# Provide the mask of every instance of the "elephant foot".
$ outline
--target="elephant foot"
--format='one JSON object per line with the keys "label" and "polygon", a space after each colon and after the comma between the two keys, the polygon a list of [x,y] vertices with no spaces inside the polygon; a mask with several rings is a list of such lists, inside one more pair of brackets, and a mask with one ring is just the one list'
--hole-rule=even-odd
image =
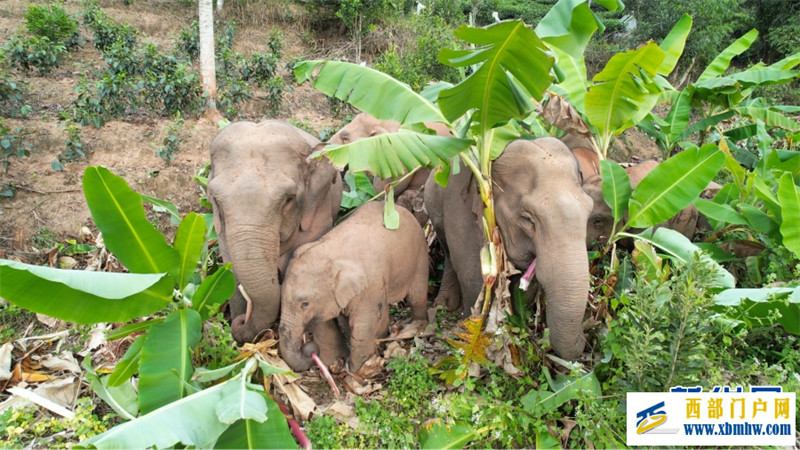
{"label": "elephant foot", "polygon": [[452,295],[452,293],[444,293],[440,291],[434,300],[434,306],[441,306],[447,308],[447,310],[451,312],[460,309],[461,305],[461,301],[460,296],[456,295]]}

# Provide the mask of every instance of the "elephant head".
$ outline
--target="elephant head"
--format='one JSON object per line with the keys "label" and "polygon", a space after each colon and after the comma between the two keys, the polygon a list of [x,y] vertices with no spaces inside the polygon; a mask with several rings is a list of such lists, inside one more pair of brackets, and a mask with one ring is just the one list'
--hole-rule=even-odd
{"label": "elephant head", "polygon": [[592,201],[581,187],[576,159],[563,143],[554,138],[540,138],[532,141],[520,140],[511,142],[493,164],[492,176],[496,186],[494,193],[496,218],[510,262],[523,271],[535,258],[537,262],[535,276],[545,292],[547,300],[547,324],[550,330],[550,340],[555,351],[564,358],[573,359],[582,353],[585,343],[582,326],[590,282],[585,233],[587,221],[592,209]]}
{"label": "elephant head", "polygon": [[[346,349],[343,336],[336,322],[338,315],[347,307],[349,302],[363,291],[367,283],[363,275],[363,270],[348,261],[334,261],[324,266],[304,264],[302,271],[294,270],[290,266],[282,292],[282,313],[279,332],[279,347],[281,356],[292,369],[298,371],[308,370],[312,366],[311,352],[327,356],[323,358],[325,365],[331,365],[336,357],[346,356]],[[303,342],[304,333],[308,330],[313,333],[313,341]],[[308,279],[329,280],[324,283],[309,283]]]}
{"label": "elephant head", "polygon": [[266,121],[261,123],[243,122],[233,123],[220,132],[211,145],[211,168],[208,184],[208,196],[214,210],[214,221],[224,262],[233,262],[233,273],[253,303],[250,318],[246,315],[245,301],[238,289],[230,301],[233,336],[239,343],[253,341],[259,333],[269,328],[277,319],[280,307],[280,273],[284,270],[289,252],[301,244],[316,239],[331,226],[336,216],[341,198],[342,184],[338,171],[326,159],[308,162],[307,158],[319,141],[311,135],[282,121]]}

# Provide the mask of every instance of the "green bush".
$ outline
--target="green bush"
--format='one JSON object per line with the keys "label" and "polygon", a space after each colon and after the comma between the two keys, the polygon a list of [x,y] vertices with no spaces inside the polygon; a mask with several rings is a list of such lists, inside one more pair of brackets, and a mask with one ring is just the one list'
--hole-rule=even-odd
{"label": "green bush", "polygon": [[[0,117],[0,163],[6,172],[10,164],[9,158],[16,156],[16,157],[30,156],[31,145],[21,139],[25,134],[24,130],[19,127],[13,130],[7,126],[4,120]],[[7,190],[3,188],[3,193],[0,193],[0,196],[9,196]]]}
{"label": "green bush", "polygon": [[55,171],[59,171],[63,170],[66,163],[72,162],[86,157],[84,150],[82,139],[82,132],[80,126],[68,119],[59,123],[59,127],[63,125],[68,137],[64,142],[66,149],[57,156],[57,160],[51,163],[51,168]]}
{"label": "green bush", "polygon": [[17,80],[5,72],[4,58],[0,52],[0,115],[10,117],[25,116],[29,113],[31,108],[24,102],[23,94],[26,90],[26,86],[24,80]]}
{"label": "green bush", "polygon": [[41,36],[23,37],[15,35],[5,44],[2,50],[5,56],[5,59],[10,66],[18,68],[26,72],[36,69],[40,75],[46,75],[59,65],[66,52],[66,48],[64,44],[59,42],[53,42],[47,37]]}
{"label": "green bush", "polygon": [[103,53],[112,46],[117,45],[132,51],[135,48],[137,40],[137,31],[129,25],[125,24],[119,24],[107,15],[97,3],[89,2],[86,5],[82,13],[83,22],[94,34],[94,46]]}
{"label": "green bush", "polygon": [[29,6],[24,18],[26,28],[30,34],[40,37],[47,37],[51,42],[64,44],[68,48],[78,45],[80,40],[80,35],[78,31],[78,23],[62,8],[55,4],[43,5],[41,6],[33,4]]}
{"label": "green bush", "polygon": [[410,22],[416,42],[401,42],[390,44],[390,48],[379,56],[375,64],[375,68],[411,86],[414,90],[418,91],[431,81],[446,81],[454,83],[458,82],[460,78],[459,71],[455,68],[443,65],[436,59],[440,48],[458,48],[458,44],[452,35],[452,29],[444,19],[433,16],[424,15],[413,17]]}

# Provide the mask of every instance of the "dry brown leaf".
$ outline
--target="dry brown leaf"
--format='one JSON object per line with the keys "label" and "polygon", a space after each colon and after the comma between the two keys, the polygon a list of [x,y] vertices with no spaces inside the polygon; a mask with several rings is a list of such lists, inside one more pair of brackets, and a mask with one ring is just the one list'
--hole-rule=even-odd
{"label": "dry brown leaf", "polygon": [[103,323],[97,323],[92,329],[89,334],[89,339],[82,350],[77,354],[81,356],[86,356],[92,351],[98,348],[106,343],[106,332],[110,325]]}
{"label": "dry brown leaf", "polygon": [[557,420],[562,423],[563,427],[561,431],[560,436],[561,444],[563,448],[568,448],[569,435],[573,429],[577,424],[577,422],[573,420],[566,418],[561,418]]}
{"label": "dry brown leaf", "polygon": [[400,343],[394,341],[389,343],[383,353],[383,359],[388,360],[396,356],[401,357],[405,356],[408,352]]}
{"label": "dry brown leaf", "polygon": [[407,339],[411,339],[418,335],[426,329],[430,324],[426,321],[420,320],[416,320],[403,326],[403,328],[396,333],[391,335],[384,339],[379,339],[378,342],[391,341],[403,340]]}
{"label": "dry brown leaf", "polygon": [[41,314],[37,313],[36,316],[38,321],[42,323],[50,328],[57,328],[61,326],[65,323],[64,321]]}
{"label": "dry brown leaf", "polygon": [[[296,382],[298,378],[288,376],[284,374],[273,374],[270,378],[279,391],[286,395],[289,405],[292,409],[296,418],[303,421],[307,421],[312,413],[317,409],[317,405],[311,397],[302,390]],[[291,370],[287,364],[280,357],[262,353],[261,357],[269,364],[287,371]]]}
{"label": "dry brown leaf", "polygon": [[357,429],[360,423],[359,419],[355,413],[354,400],[355,397],[351,396],[347,399],[343,400],[338,400],[331,405],[326,412],[326,413],[330,414],[353,429]]}
{"label": "dry brown leaf", "polygon": [[27,364],[17,363],[13,370],[10,384],[16,384],[20,382],[35,383],[44,382],[54,378],[55,377],[37,370],[26,368]]}
{"label": "dry brown leaf", "polygon": [[77,374],[81,374],[81,369],[73,354],[67,351],[63,351],[59,356],[47,355],[41,359],[41,365],[46,368],[52,371],[71,372]]}
{"label": "dry brown leaf", "polygon": [[591,137],[591,133],[579,114],[571,104],[564,98],[550,91],[548,100],[544,106],[541,115],[547,122],[560,129],[570,134],[576,135],[587,138]]}

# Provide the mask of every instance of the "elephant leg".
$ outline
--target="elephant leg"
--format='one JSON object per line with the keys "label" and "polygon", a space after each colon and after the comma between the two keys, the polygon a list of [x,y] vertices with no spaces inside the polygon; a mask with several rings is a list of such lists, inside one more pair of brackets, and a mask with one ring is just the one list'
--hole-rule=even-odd
{"label": "elephant leg", "polygon": [[[228,302],[228,306],[230,314],[230,321],[241,315],[246,313],[246,302],[244,298],[240,292],[238,288],[234,290],[234,293],[231,297]],[[237,281],[236,286],[239,285]]]}
{"label": "elephant leg", "polygon": [[453,311],[459,308],[461,304],[461,293],[458,278],[452,265],[449,255],[445,254],[445,258],[442,279],[439,291],[434,301],[434,305],[441,305],[446,307],[449,311]]}
{"label": "elephant leg", "polygon": [[350,318],[351,335],[350,340],[350,372],[357,372],[368,359],[375,353],[377,348],[374,324],[372,320],[372,315],[367,313],[366,317],[362,314],[352,314]]}
{"label": "elephant leg", "polygon": [[410,306],[413,320],[417,321],[421,320],[427,322],[427,304],[428,282],[428,277],[429,273],[427,264],[419,264],[412,280],[412,284],[406,298]]}
{"label": "elephant leg", "polygon": [[338,359],[345,360],[348,352],[345,344],[345,340],[335,320],[327,320],[323,321],[317,321],[311,328],[314,342],[319,346],[320,351],[320,355],[318,355],[325,365],[331,367]]}
{"label": "elephant leg", "polygon": [[379,317],[376,322],[375,329],[375,338],[380,339],[386,338],[389,334],[389,325],[390,321],[389,314],[389,306],[384,302],[380,302],[378,306],[379,312],[378,310]]}

